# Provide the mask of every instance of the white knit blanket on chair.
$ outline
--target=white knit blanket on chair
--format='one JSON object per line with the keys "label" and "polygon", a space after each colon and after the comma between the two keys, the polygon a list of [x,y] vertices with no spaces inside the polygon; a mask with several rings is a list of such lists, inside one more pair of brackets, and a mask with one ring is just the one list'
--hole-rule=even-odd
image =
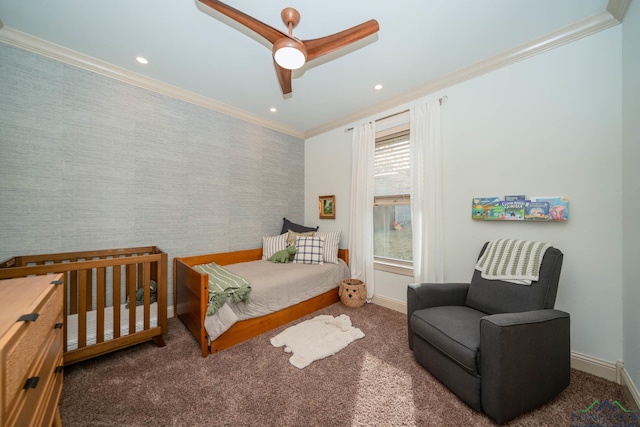
{"label": "white knit blanket on chair", "polygon": [[533,241],[510,239],[498,239],[489,242],[485,251],[476,264],[475,268],[480,271],[483,278],[490,280],[501,280],[513,283],[525,285],[531,285],[532,281],[539,281],[539,272],[543,257],[546,251],[551,245],[547,243]]}

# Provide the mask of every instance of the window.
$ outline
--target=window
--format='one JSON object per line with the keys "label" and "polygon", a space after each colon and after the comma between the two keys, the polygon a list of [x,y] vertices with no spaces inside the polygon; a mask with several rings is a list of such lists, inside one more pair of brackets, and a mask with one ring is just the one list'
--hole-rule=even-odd
{"label": "window", "polygon": [[405,274],[411,274],[412,260],[412,231],[410,190],[411,186],[410,146],[409,124],[387,131],[379,132],[376,139],[374,162],[374,254],[375,268]]}

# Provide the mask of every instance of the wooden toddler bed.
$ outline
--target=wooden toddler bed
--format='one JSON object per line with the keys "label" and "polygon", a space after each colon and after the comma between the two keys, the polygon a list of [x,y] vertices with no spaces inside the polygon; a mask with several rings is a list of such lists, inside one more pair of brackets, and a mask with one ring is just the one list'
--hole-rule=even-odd
{"label": "wooden toddler bed", "polygon": [[[338,289],[339,282],[329,290],[321,294],[296,304],[262,316],[238,321],[227,330],[209,343],[209,338],[205,324],[208,301],[208,275],[201,272],[192,267],[203,264],[214,263],[223,266],[261,260],[263,252],[262,248],[239,251],[178,258],[174,258],[174,283],[177,293],[176,313],[200,344],[203,357],[235,345],[330,305],[339,301]],[[348,265],[348,249],[338,249],[338,257]]]}
{"label": "wooden toddler bed", "polygon": [[64,364],[68,365],[152,339],[159,346],[164,346],[162,334],[167,332],[167,254],[155,246],[143,247],[14,257],[0,263],[0,279],[59,273],[63,273],[63,281],[66,289],[64,301],[65,324],[64,331]]}

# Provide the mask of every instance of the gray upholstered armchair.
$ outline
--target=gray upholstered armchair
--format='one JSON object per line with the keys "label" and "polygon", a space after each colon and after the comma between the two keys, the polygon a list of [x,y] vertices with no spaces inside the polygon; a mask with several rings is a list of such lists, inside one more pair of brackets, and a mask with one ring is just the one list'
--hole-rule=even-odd
{"label": "gray upholstered armchair", "polygon": [[461,399],[475,410],[483,412],[498,423],[504,423],[549,401],[570,384],[570,318],[568,313],[554,309],[563,256],[561,251],[552,247],[545,252],[540,268],[539,279],[528,286],[481,278],[481,272],[475,270],[470,284],[466,283],[432,284],[426,283],[409,285],[407,293],[408,341],[417,361]]}

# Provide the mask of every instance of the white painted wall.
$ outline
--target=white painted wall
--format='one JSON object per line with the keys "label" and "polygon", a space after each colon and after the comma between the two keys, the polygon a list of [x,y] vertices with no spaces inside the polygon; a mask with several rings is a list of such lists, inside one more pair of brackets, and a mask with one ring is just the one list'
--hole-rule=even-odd
{"label": "white painted wall", "polygon": [[623,231],[623,314],[623,358],[625,368],[636,386],[640,386],[640,309],[640,269],[637,264],[640,259],[640,227],[638,223],[638,212],[640,212],[640,170],[638,166],[640,158],[640,72],[640,5],[637,1],[632,3],[624,19],[622,37],[623,60],[622,73],[623,77],[622,86],[623,123],[622,130],[623,174],[622,193],[624,197],[622,201]]}
{"label": "white painted wall", "polygon": [[[319,226],[321,231],[343,230],[340,244],[340,248],[347,248],[348,244],[349,212],[349,207],[351,191],[351,181],[350,177],[351,165],[351,136],[341,128],[323,134],[321,143],[315,144],[307,142],[305,146],[305,219],[304,224],[310,226]],[[319,196],[336,195],[335,203],[336,219],[319,219]]]}
{"label": "white painted wall", "polygon": [[[475,260],[483,242],[494,238],[507,237],[546,241],[561,249],[565,257],[556,307],[571,313],[572,350],[612,362],[622,358],[622,295],[621,48],[621,27],[616,27],[447,89],[432,97],[449,96],[442,111],[445,213],[445,277],[447,281],[469,281]],[[305,170],[306,224],[317,223],[317,196],[344,191],[344,197],[349,197],[350,177],[350,136],[341,128],[306,140],[305,149]],[[473,196],[503,196],[508,194],[525,194],[529,196],[562,195],[570,199],[570,220],[566,223],[554,224],[471,221],[470,203]],[[377,272],[375,279],[376,295],[406,302],[406,285],[412,281],[409,277]],[[348,202],[340,196],[335,226],[348,232]],[[311,166],[319,160],[325,165],[339,165],[328,178],[320,165]]]}

